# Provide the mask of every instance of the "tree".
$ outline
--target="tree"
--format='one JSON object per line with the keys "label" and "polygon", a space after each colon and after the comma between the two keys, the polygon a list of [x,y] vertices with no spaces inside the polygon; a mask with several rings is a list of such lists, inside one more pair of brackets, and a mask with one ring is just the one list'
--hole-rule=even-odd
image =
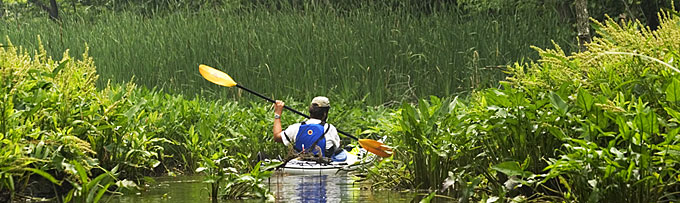
{"label": "tree", "polygon": [[574,8],[576,16],[576,25],[578,37],[579,49],[581,52],[586,50],[585,44],[591,41],[589,26],[589,16],[587,6],[587,0],[574,0]]}
{"label": "tree", "polygon": [[55,21],[59,20],[58,5],[56,1],[57,0],[50,0],[50,5],[49,7],[39,0],[29,0],[29,1],[42,9],[48,12],[49,14],[50,19],[55,20]]}
{"label": "tree", "polygon": [[0,17],[1,19],[4,15],[5,10],[3,2],[3,0],[0,0]]}
{"label": "tree", "polygon": [[[642,1],[640,2],[640,6],[647,23],[645,24],[648,26],[652,29],[655,30],[658,28],[659,24],[659,19],[657,15],[660,11],[661,8],[664,8],[671,9],[673,5],[674,1],[670,1],[650,0],[645,0],[647,1]],[[680,6],[676,4],[675,6]]]}

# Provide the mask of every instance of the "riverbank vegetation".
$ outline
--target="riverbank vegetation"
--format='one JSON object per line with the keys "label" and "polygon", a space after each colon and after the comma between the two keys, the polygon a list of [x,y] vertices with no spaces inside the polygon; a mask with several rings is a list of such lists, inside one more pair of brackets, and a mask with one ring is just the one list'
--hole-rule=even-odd
{"label": "riverbank vegetation", "polygon": [[390,160],[376,164],[376,168],[367,170],[372,181],[382,187],[424,188],[437,189],[436,193],[448,194],[462,201],[475,200],[497,201],[622,202],[673,202],[679,199],[678,144],[678,89],[680,82],[677,58],[680,48],[676,40],[680,35],[680,21],[678,14],[660,13],[661,28],[653,31],[638,22],[618,22],[611,20],[596,24],[598,35],[588,47],[588,51],[567,55],[558,45],[551,49],[536,48],[541,57],[536,62],[516,64],[509,69],[510,76],[501,87],[480,90],[464,99],[421,99],[417,105],[403,104],[383,126],[390,126],[384,133],[391,134],[398,153]]}
{"label": "riverbank vegetation", "polygon": [[[560,20],[547,13],[540,19],[521,12],[473,16],[451,8],[418,15],[405,10],[379,10],[374,7],[361,7],[356,10],[262,10],[258,12],[212,9],[155,16],[103,11],[99,17],[63,17],[60,25],[46,20],[18,18],[8,20],[0,34],[8,35],[0,50],[0,201],[41,198],[58,201],[97,202],[108,195],[135,189],[147,176],[204,173],[213,198],[272,198],[261,180],[269,176],[254,160],[258,151],[285,155],[285,148],[271,140],[271,104],[240,99],[240,91],[217,87],[203,80],[196,71],[197,63],[210,63],[227,71],[240,82],[282,100],[295,109],[305,109],[309,97],[328,93],[334,103],[329,122],[362,138],[378,139],[387,135],[385,142],[394,147],[395,155],[362,170],[373,189],[393,188],[416,190],[465,201],[678,202],[678,136],[680,80],[679,61],[680,17],[670,10],[660,13],[659,28],[651,29],[636,21],[608,20],[594,23],[596,36],[584,52],[573,53],[560,42],[574,36],[561,27],[550,27]],[[488,66],[510,64],[502,75],[477,73]],[[302,120],[289,113],[284,113],[284,125]],[[532,53],[523,51],[528,43],[537,45]],[[327,78],[317,78],[312,72],[318,71]],[[556,39],[549,47],[549,38]]]}

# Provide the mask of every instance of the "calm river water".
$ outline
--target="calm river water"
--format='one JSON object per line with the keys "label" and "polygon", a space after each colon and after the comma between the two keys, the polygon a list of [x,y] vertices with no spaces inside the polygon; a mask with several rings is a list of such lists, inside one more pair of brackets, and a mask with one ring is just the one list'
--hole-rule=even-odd
{"label": "calm river water", "polygon": [[[362,188],[362,185],[351,176],[331,176],[325,175],[303,176],[292,176],[280,174],[274,174],[268,182],[270,189],[274,194],[277,202],[410,202],[414,197],[414,193],[403,193],[392,191],[373,191]],[[207,202],[211,202],[209,196],[207,184],[201,182],[202,176],[178,176],[176,177],[161,177],[156,179],[156,183],[151,184],[147,190],[137,195],[132,194],[113,198],[112,202],[125,203],[145,203],[168,202],[188,202],[192,203]],[[259,202],[262,200],[247,200],[246,201]],[[222,200],[219,202],[232,202],[234,201]]]}

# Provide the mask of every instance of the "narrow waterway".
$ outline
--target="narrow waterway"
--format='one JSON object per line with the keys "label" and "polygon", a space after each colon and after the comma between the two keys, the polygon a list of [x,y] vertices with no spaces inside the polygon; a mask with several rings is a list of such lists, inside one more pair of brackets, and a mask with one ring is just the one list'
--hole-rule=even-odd
{"label": "narrow waterway", "polygon": [[[278,202],[410,202],[415,196],[411,193],[404,193],[393,191],[373,191],[369,190],[358,181],[356,177],[344,175],[324,175],[294,176],[276,173],[267,181],[271,192],[273,192]],[[114,197],[111,202],[124,203],[145,203],[168,202],[189,202],[193,203],[206,202],[211,202],[209,196],[208,185],[202,182],[202,176],[178,176],[176,177],[162,177],[156,178],[156,182],[149,185],[146,190],[136,195],[132,194]],[[261,202],[261,200],[246,200],[244,201]],[[220,202],[233,202],[228,200],[220,200]]]}

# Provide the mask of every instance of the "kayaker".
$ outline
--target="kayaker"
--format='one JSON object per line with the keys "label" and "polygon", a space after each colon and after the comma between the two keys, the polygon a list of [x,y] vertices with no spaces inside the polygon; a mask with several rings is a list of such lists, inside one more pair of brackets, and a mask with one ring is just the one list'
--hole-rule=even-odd
{"label": "kayaker", "polygon": [[275,141],[280,142],[288,146],[292,144],[297,152],[307,151],[318,155],[315,145],[323,150],[322,155],[326,157],[330,157],[341,151],[340,144],[340,139],[337,130],[333,125],[326,123],[330,107],[330,103],[328,97],[318,96],[313,99],[309,107],[310,118],[302,123],[296,123],[289,126],[283,132],[281,124],[281,118],[284,106],[284,102],[279,100],[275,101],[273,132]]}

